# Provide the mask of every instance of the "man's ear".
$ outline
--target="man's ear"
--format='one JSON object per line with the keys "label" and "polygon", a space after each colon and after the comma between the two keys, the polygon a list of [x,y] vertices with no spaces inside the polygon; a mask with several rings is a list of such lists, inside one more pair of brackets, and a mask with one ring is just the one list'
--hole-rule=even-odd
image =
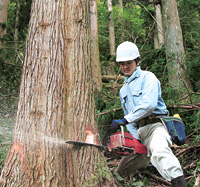
{"label": "man's ear", "polygon": [[140,60],[137,60],[139,61],[135,64],[138,66],[140,65]]}

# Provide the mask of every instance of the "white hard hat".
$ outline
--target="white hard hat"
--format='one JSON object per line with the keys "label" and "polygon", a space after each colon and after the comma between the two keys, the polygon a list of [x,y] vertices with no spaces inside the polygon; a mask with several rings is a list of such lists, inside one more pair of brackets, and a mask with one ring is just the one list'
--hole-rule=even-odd
{"label": "white hard hat", "polygon": [[122,43],[117,47],[116,56],[116,61],[119,62],[127,61],[137,59],[135,58],[140,57],[139,51],[137,47],[134,43],[126,41]]}

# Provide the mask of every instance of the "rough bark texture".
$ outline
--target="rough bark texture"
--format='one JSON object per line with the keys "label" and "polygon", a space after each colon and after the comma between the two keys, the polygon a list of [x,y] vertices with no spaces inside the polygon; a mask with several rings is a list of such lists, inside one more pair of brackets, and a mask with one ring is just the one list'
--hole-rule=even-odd
{"label": "rough bark texture", "polygon": [[102,89],[101,71],[100,64],[99,48],[98,39],[98,31],[97,14],[97,0],[92,0],[90,1],[90,5],[91,23],[91,56],[92,70],[94,83],[94,87],[95,91],[99,91],[99,93]]}
{"label": "rough bark texture", "polygon": [[[18,108],[12,145],[0,178],[0,186],[53,186],[65,187],[78,186],[113,186],[112,179],[102,154],[97,148],[87,147],[75,147],[65,144],[65,140],[89,141],[95,144],[98,140],[98,132],[95,123],[95,116],[93,90],[90,54],[90,28],[89,1],[76,1],[70,0],[66,1],[62,0],[58,1],[50,0],[36,0],[32,2],[32,10],[27,41],[27,45],[25,58],[21,81]],[[102,177],[102,173],[107,173],[107,175]]]}
{"label": "rough bark texture", "polygon": [[178,12],[176,0],[161,0],[163,17],[163,23],[165,35],[166,53],[167,60],[168,64],[169,79],[169,83],[174,87],[178,89],[183,89],[184,85],[183,86],[183,81],[188,88],[191,88],[191,85],[186,73],[185,54],[183,43],[183,39],[181,27]]}
{"label": "rough bark texture", "polygon": [[0,44],[1,46],[2,42],[1,40],[3,36],[6,32],[6,24],[5,24],[7,21],[7,16],[8,6],[9,0],[0,0]]}

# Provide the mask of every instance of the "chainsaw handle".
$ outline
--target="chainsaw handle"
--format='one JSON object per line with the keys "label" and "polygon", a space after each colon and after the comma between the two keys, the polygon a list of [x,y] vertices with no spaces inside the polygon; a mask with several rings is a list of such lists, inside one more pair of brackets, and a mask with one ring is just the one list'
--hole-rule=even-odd
{"label": "chainsaw handle", "polygon": [[122,126],[120,126],[121,130],[122,137],[123,143],[124,146],[125,144],[125,140],[124,131],[124,127]]}

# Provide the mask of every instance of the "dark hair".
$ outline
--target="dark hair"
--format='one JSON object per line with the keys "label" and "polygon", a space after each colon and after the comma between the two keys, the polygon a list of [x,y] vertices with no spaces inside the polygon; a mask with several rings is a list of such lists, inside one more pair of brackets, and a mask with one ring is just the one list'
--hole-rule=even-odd
{"label": "dark hair", "polygon": [[135,58],[137,59],[133,59],[136,61],[136,66],[138,63],[141,59],[140,57],[139,57]]}

